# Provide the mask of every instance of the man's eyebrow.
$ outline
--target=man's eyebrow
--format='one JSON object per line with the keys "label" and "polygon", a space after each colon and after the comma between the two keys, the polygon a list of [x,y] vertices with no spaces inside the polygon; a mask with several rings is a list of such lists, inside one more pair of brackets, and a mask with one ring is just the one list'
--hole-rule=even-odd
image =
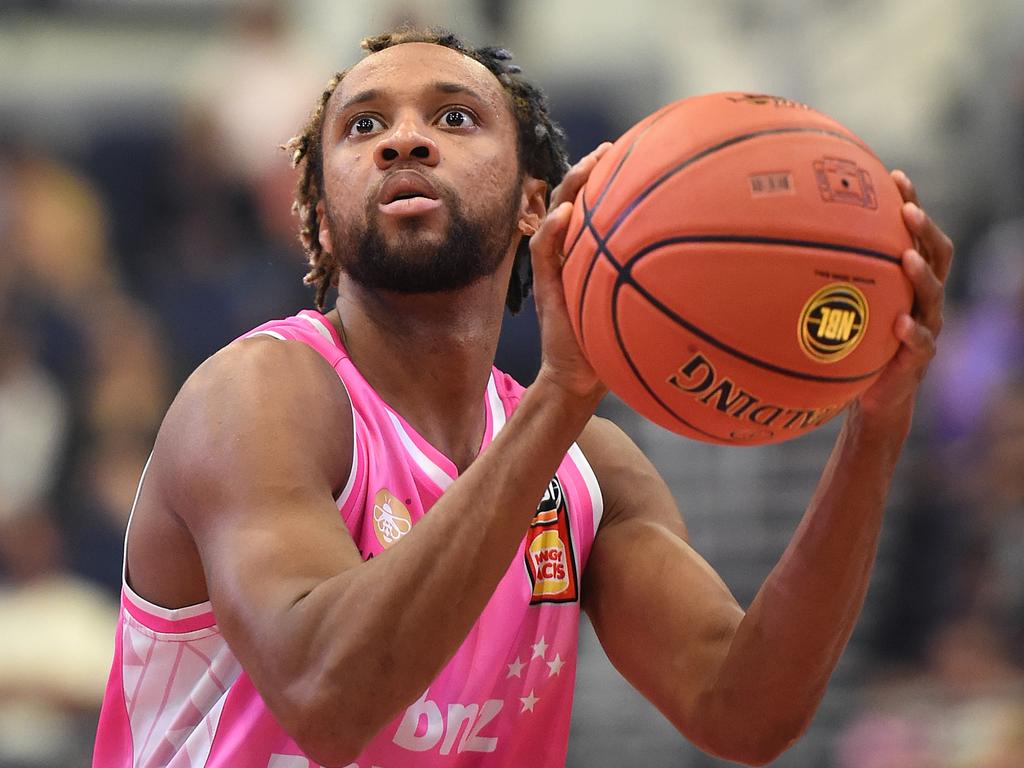
{"label": "man's eyebrow", "polygon": [[485,104],[487,100],[473,89],[463,84],[452,82],[444,82],[440,81],[432,84],[431,87],[437,91],[450,94],[465,94]]}
{"label": "man's eyebrow", "polygon": [[368,89],[357,93],[340,104],[334,111],[341,112],[355,105],[375,100],[381,97],[382,93],[379,89]]}
{"label": "man's eyebrow", "polygon": [[[427,86],[431,90],[448,94],[465,94],[482,103],[489,101],[473,89],[466,85],[454,82],[438,81]],[[335,113],[341,113],[356,105],[380,99],[386,94],[380,89],[372,88],[358,92],[341,103],[335,109]]]}

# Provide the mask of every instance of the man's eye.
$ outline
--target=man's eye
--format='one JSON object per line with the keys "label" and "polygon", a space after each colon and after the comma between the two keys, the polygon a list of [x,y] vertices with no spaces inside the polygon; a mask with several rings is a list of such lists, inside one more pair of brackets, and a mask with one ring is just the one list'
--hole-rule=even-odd
{"label": "man's eye", "polygon": [[357,118],[351,125],[348,136],[365,135],[371,134],[383,128],[382,122],[378,118],[363,115]]}
{"label": "man's eye", "polygon": [[472,116],[467,112],[461,109],[449,109],[442,115],[442,121],[445,126],[453,128],[462,128],[475,126],[476,124]]}

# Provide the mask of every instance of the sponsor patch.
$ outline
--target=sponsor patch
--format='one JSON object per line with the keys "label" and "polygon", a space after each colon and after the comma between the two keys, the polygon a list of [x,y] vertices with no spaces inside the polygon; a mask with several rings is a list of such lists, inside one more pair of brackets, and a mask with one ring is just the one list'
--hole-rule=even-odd
{"label": "sponsor patch", "polygon": [[547,602],[558,603],[578,601],[578,580],[565,495],[556,476],[551,481],[538,506],[526,537],[525,561],[532,587],[531,605]]}
{"label": "sponsor patch", "polygon": [[380,545],[385,549],[389,548],[410,531],[412,526],[411,516],[405,505],[385,488],[381,488],[374,497],[373,517],[375,534]]}

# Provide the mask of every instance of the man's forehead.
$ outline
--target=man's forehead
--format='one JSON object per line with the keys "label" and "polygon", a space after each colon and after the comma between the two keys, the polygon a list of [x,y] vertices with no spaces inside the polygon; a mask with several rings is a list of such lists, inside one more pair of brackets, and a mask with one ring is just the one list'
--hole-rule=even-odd
{"label": "man's forehead", "polygon": [[386,92],[402,89],[415,90],[418,85],[424,86],[442,81],[463,85],[489,102],[495,107],[507,104],[503,87],[494,75],[481,63],[448,47],[436,44],[415,42],[399,44],[367,56],[349,69],[334,95],[335,105],[344,103],[354,94],[371,90]]}

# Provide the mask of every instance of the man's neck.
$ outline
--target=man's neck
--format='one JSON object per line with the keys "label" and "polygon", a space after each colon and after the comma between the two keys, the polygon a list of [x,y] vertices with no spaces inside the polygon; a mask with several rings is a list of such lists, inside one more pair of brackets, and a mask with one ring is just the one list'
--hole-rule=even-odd
{"label": "man's neck", "polygon": [[499,275],[459,290],[441,294],[400,294],[368,290],[343,278],[336,309],[327,316],[339,329],[353,363],[377,393],[415,428],[422,437],[451,459],[461,473],[472,462],[479,450],[486,422],[484,397],[500,331],[504,291],[496,296]]}

